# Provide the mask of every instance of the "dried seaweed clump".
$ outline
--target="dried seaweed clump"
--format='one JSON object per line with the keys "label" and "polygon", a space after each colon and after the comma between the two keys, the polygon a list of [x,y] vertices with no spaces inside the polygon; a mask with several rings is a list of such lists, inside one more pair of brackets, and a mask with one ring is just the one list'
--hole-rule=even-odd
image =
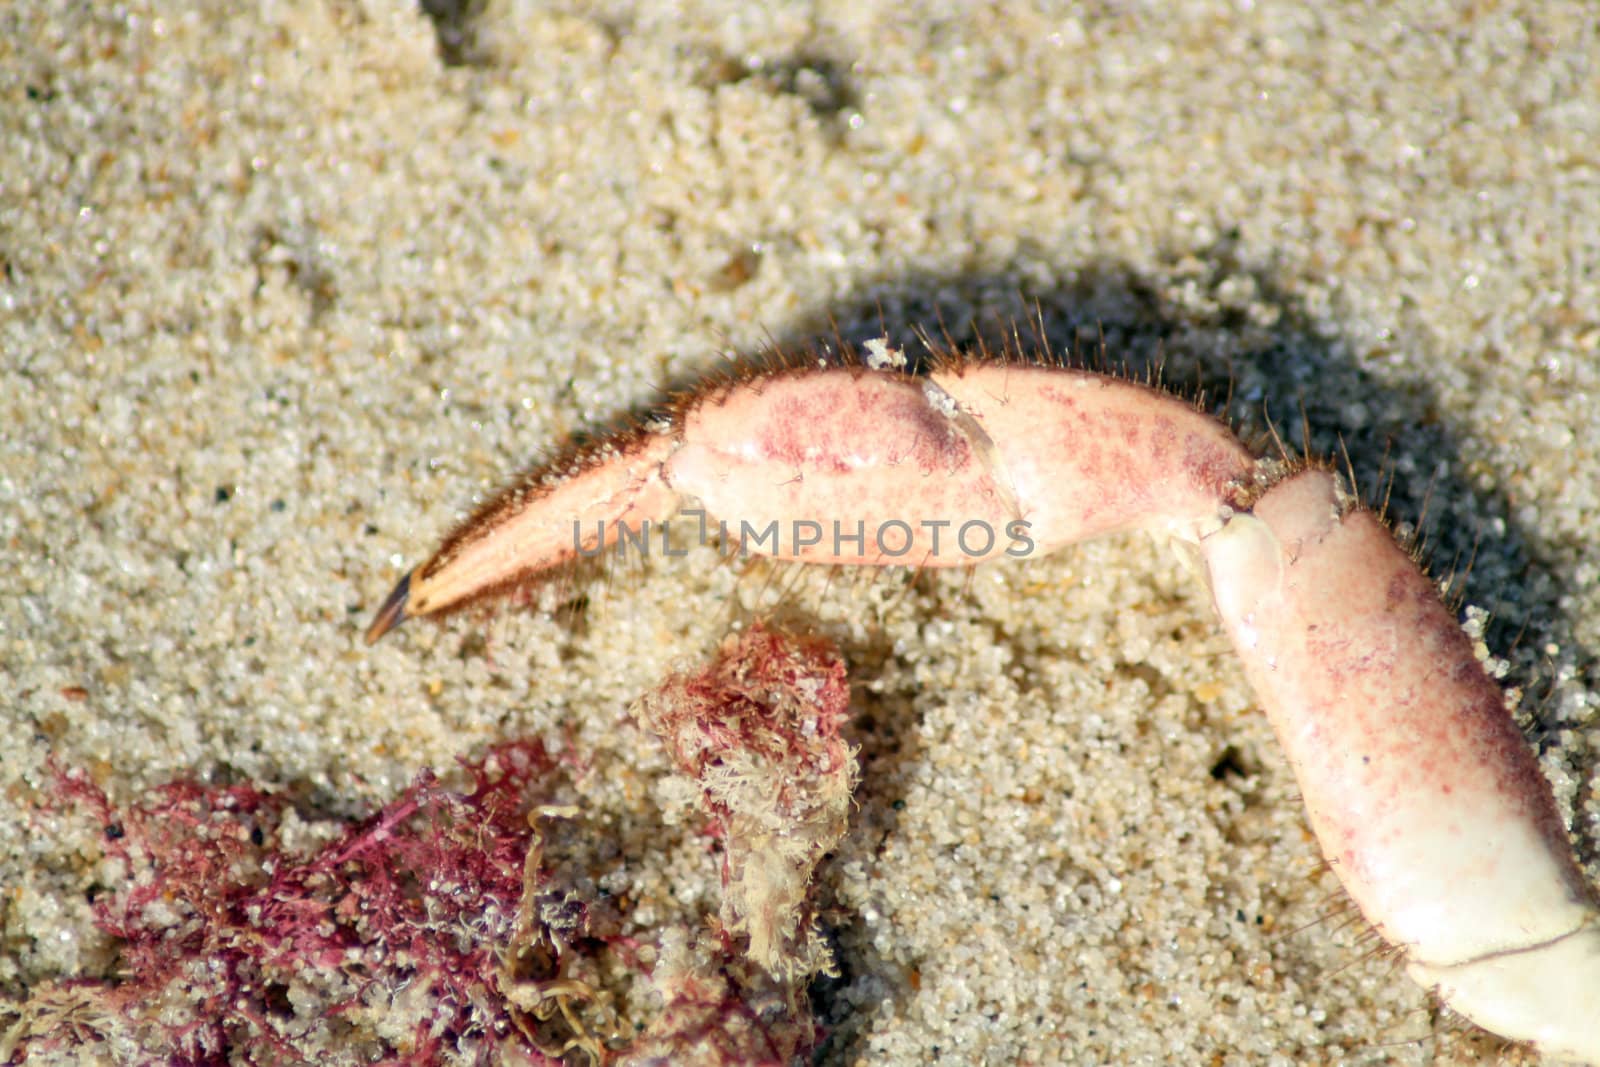
{"label": "dried seaweed clump", "polygon": [[[549,869],[535,819],[581,812],[548,806],[556,763],[537,742],[510,742],[463,766],[472,787],[458,794],[425,770],[399,797],[360,823],[312,836],[283,795],[251,784],[217,787],[181,782],[159,788],[146,800],[119,808],[83,773],[52,768],[51,809],[86,812],[100,824],[109,883],[93,904],[96,924],[117,944],[118,977],[67,981],[35,989],[0,1030],[0,1062],[104,1062],[253,1065],[317,1061],[328,1064],[760,1064],[782,1067],[804,1062],[823,1036],[810,1011],[803,982],[832,963],[806,892],[814,866],[844,831],[855,771],[854,753],[839,733],[849,709],[843,660],[825,640],[793,638],[758,626],[727,641],[710,667],[672,679],[640,703],[639,715],[668,741],[679,768],[693,776],[725,850],[722,931],[663,930],[651,980],[664,1005],[652,1023],[625,1027],[590,979],[626,982],[641,971],[640,941],[625,935],[618,914],[582,897]],[[310,835],[326,844],[296,846]]]}
{"label": "dried seaweed clump", "polygon": [[795,982],[832,969],[832,957],[818,930],[806,891],[816,864],[844,833],[856,771],[854,751],[839,733],[848,716],[849,691],[843,661],[832,644],[818,637],[792,637],[759,624],[726,639],[713,662],[698,671],[673,676],[636,705],[638,718],[666,741],[677,767],[700,785],[702,803],[725,846],[721,918],[725,929],[748,938],[748,956],[775,977]]}
{"label": "dried seaweed clump", "polygon": [[714,937],[692,941],[681,929],[664,933],[653,979],[666,1004],[653,1023],[617,1060],[618,1067],[787,1067],[808,1062],[824,1033],[814,1021],[804,991],[788,981],[773,977],[746,957],[728,951]]}
{"label": "dried seaweed clump", "polygon": [[499,745],[480,761],[464,765],[473,787],[463,795],[444,788],[429,771],[380,811],[305,856],[295,855],[281,840],[291,818],[286,798],[247,785],[219,788],[183,783],[161,787],[150,799],[120,810],[80,772],[55,771],[56,804],[87,810],[104,825],[103,851],[126,871],[126,882],[94,903],[97,924],[119,942],[121,977],[115,981],[77,980],[38,990],[0,1039],[0,1062],[35,1059],[202,1064],[351,1063],[556,1063],[540,1051],[534,1023],[503,995],[503,950],[516,924],[533,833],[526,817],[530,793],[553,764],[536,742]]}

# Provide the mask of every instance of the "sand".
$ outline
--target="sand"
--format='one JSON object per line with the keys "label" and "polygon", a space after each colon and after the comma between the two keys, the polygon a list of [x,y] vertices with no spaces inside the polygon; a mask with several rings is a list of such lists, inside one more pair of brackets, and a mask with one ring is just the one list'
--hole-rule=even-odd
{"label": "sand", "polygon": [[[725,354],[884,334],[915,353],[918,326],[969,336],[1035,312],[1051,342],[1145,370],[1159,353],[1169,381],[1206,384],[1251,434],[1273,420],[1292,446],[1347,451],[1369,494],[1392,472],[1391,514],[1424,525],[1439,573],[1476,557],[1458,591],[1493,619],[1487,630],[1593,878],[1600,870],[1600,160],[1600,47],[1588,5],[1227,5],[947,6],[939,4],[516,4],[433,21],[407,3],[23,4],[0,15],[0,743],[0,989],[12,1005],[52,980],[105,974],[111,958],[89,915],[99,827],[38,813],[46,758],[86,769],[122,803],[177,775],[286,787],[311,816],[352,817],[395,795],[416,772],[518,735],[571,745],[594,769],[576,788],[588,827],[623,851],[641,925],[691,925],[717,906],[716,866],[626,707],[672,669],[696,661],[777,587],[701,552],[613,573],[578,621],[525,607],[409,625],[369,650],[361,630],[390,585],[477,499],[544,449],[716,371]],[[850,835],[819,873],[845,976],[818,996],[833,1029],[823,1063],[1419,1063],[1499,1054],[1452,1035],[1424,994],[1324,910],[1337,907],[1283,761],[1196,586],[1160,544],[1124,537],[1033,563],[923,581],[805,576],[786,603],[840,642],[853,669],[864,777]]]}

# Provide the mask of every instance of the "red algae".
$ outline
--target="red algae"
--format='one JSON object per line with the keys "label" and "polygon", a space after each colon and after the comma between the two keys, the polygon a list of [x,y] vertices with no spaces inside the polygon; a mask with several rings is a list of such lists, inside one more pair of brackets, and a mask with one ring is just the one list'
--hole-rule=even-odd
{"label": "red algae", "polygon": [[[839,732],[849,699],[841,659],[826,641],[785,637],[757,626],[700,673],[668,681],[669,702],[676,713],[679,762],[700,739],[702,781],[715,780],[709,767],[762,767],[773,823],[755,824],[748,796],[736,788],[708,800],[728,849],[730,922],[694,933],[663,927],[652,968],[637,942],[554,875],[537,821],[575,810],[545,806],[558,784],[558,761],[536,741],[508,741],[461,765],[469,787],[458,793],[425,770],[394,800],[303,855],[288,844],[296,817],[288,794],[254,785],[166,784],[145,800],[118,806],[83,771],[50,767],[50,809],[86,813],[103,827],[102,851],[122,877],[92,905],[96,924],[118,947],[118,977],[74,980],[38,990],[0,1041],[0,1063],[48,1057],[203,1065],[303,1062],[404,1064],[790,1064],[803,1062],[824,1037],[811,1012],[804,982],[828,963],[805,892],[814,860],[841,834],[855,763]],[[604,955],[621,981],[648,979],[661,1001],[654,1018],[625,1028],[590,981]],[[783,828],[810,833],[806,847],[779,850],[774,868],[762,845]],[[747,930],[773,947],[758,960],[729,930]]]}
{"label": "red algae", "polygon": [[103,823],[103,854],[121,864],[127,880],[94,903],[95,922],[119,945],[119,978],[68,982],[37,995],[6,1041],[11,1056],[116,1050],[117,1058],[189,1064],[271,1064],[311,1059],[409,1064],[485,1061],[514,1050],[524,1064],[556,1063],[525,1037],[526,1023],[500,993],[504,972],[501,948],[511,936],[525,886],[524,862],[534,836],[525,814],[555,763],[539,743],[516,741],[497,746],[479,760],[463,763],[471,789],[454,793],[426,770],[394,800],[304,857],[290,852],[281,840],[291,815],[287,796],[248,784],[218,787],[182,782],[161,786],[150,798],[119,808],[81,771],[51,768],[55,807],[83,810]]}
{"label": "red algae", "polygon": [[749,957],[773,975],[798,980],[832,968],[832,961],[815,925],[807,890],[816,863],[843,835],[857,773],[853,749],[839,732],[849,715],[849,690],[842,658],[831,643],[817,637],[792,637],[757,622],[743,634],[727,637],[713,662],[698,670],[671,677],[636,706],[641,721],[665,740],[677,767],[700,785],[703,808],[724,845],[722,918],[726,928],[747,938]]}

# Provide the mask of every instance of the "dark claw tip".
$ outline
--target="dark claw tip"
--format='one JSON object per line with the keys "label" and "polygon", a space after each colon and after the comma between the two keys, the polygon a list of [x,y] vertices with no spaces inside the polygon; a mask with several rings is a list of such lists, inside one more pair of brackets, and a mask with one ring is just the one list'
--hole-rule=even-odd
{"label": "dark claw tip", "polygon": [[401,623],[408,617],[405,611],[410,592],[411,574],[408,572],[398,583],[385,600],[366,631],[365,640],[368,645],[373,644],[386,633]]}

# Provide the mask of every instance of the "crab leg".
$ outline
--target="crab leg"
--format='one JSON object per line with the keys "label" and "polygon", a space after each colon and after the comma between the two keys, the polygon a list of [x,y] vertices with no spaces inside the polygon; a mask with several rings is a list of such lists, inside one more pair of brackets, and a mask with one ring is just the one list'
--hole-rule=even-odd
{"label": "crab leg", "polygon": [[951,566],[1042,551],[1110,532],[1143,528],[1168,538],[1203,569],[1217,609],[1294,769],[1324,855],[1369,922],[1405,955],[1409,973],[1457,1011],[1490,1030],[1550,1053],[1600,1063],[1600,910],[1573,857],[1553,796],[1489,676],[1430,582],[1371,512],[1342,505],[1332,475],[1311,468],[1277,482],[1220,422],[1153,388],[1082,371],[998,361],[950,361],[924,378],[860,367],[788,369],[713,386],[679,401],[670,418],[533,472],[486,505],[395,588],[367,632],[369,642],[408,617],[442,611],[538,576],[579,556],[627,541],[626,525],[663,520],[689,499],[723,520],[777,534],[740,547],[807,563]]}
{"label": "crab leg", "polygon": [[735,521],[744,548],[802,562],[857,565],[967,566],[986,559],[1046,552],[1093,536],[1140,528],[1179,529],[1212,515],[1253,468],[1253,459],[1224,426],[1181,401],[1139,384],[1085,372],[991,363],[952,367],[926,379],[853,367],[787,371],[703,390],[678,404],[668,427],[643,428],[533,470],[484,505],[395,587],[366,632],[369,644],[408,618],[447,611],[536,578],[574,560],[618,544],[629,530],[670,517],[684,498],[698,500],[709,514]]}
{"label": "crab leg", "polygon": [[1576,863],[1548,784],[1505,707],[1503,694],[1476,659],[1469,641],[1426,578],[1371,512],[1341,507],[1331,475],[1309,469],[1269,489],[1254,506],[1199,542],[1216,606],[1293,768],[1325,858],[1368,920],[1405,954],[1409,973],[1454,1009],[1487,1029],[1559,1056],[1600,1060],[1600,913]]}
{"label": "crab leg", "polygon": [[[365,634],[369,645],[407,618],[447,611],[531,581],[584,554],[609,547],[627,525],[663,518],[677,508],[677,495],[662,482],[661,466],[676,445],[673,436],[643,429],[577,452],[523,475],[454,530],[428,560],[404,576],[383,603]],[[580,533],[593,520],[598,536],[584,540]]]}

